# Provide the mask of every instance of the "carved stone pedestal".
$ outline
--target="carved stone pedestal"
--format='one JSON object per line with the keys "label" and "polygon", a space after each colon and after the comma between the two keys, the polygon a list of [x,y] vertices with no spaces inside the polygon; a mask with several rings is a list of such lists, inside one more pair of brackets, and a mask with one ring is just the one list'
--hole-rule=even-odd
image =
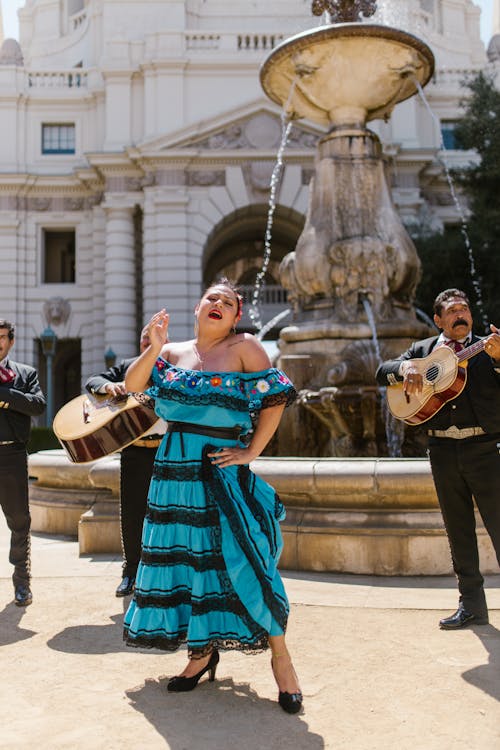
{"label": "carved stone pedestal", "polygon": [[89,479],[94,486],[100,490],[98,498],[91,508],[82,515],[79,521],[78,528],[79,552],[83,554],[106,552],[122,552],[119,518],[119,503],[120,455],[115,455],[96,462],[89,471]]}
{"label": "carved stone pedestal", "polygon": [[70,461],[63,450],[49,450],[32,454],[29,458],[29,472],[31,479],[29,493],[33,531],[79,537],[80,555],[96,552],[121,552],[119,513],[119,480],[120,456],[116,455],[85,464],[75,464]]}

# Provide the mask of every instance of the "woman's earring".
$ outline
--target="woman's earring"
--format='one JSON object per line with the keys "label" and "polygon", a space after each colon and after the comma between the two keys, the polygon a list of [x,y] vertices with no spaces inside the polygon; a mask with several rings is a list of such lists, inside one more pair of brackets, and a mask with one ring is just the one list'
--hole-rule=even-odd
{"label": "woman's earring", "polygon": [[199,329],[199,325],[198,320],[195,313],[194,331],[195,338],[196,337],[197,337]]}

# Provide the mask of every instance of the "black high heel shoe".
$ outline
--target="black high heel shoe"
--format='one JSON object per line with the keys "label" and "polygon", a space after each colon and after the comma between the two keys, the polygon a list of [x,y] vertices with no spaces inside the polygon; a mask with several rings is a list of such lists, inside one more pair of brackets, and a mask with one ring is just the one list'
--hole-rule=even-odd
{"label": "black high heel shoe", "polygon": [[302,706],[303,698],[301,691],[295,693],[281,692],[280,690],[279,694],[278,701],[283,710],[290,714],[294,714],[299,712]]}
{"label": "black high heel shoe", "polygon": [[[289,714],[295,714],[299,712],[302,706],[303,698],[301,691],[297,691],[299,692],[291,693],[284,691],[279,691],[278,702],[282,709]],[[271,660],[271,665],[274,673],[273,659]],[[277,656],[281,656],[283,654],[277,654]]]}
{"label": "black high heel shoe", "polygon": [[197,685],[201,677],[208,671],[209,673],[209,681],[213,682],[215,678],[216,669],[219,662],[219,654],[217,650],[213,650],[207,665],[192,677],[176,676],[170,680],[167,686],[167,690],[171,692],[187,692],[193,690]]}

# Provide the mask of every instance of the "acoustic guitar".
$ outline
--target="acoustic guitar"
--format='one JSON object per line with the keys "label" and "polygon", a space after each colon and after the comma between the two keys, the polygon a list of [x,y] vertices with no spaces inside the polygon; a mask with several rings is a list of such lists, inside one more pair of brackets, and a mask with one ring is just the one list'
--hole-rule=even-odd
{"label": "acoustic guitar", "polygon": [[437,348],[426,357],[409,360],[423,377],[423,390],[417,394],[407,394],[403,388],[403,384],[399,382],[387,387],[387,403],[390,411],[397,418],[410,425],[418,425],[430,419],[449,401],[457,397],[464,389],[467,377],[467,361],[484,350],[484,341],[480,340],[456,354],[449,346],[444,345]]}
{"label": "acoustic guitar", "polygon": [[85,395],[78,396],[67,403],[58,411],[53,422],[53,430],[71,461],[75,463],[84,463],[93,461],[116,452],[139,439],[145,433],[159,420],[154,411],[154,401],[140,392],[117,397]]}

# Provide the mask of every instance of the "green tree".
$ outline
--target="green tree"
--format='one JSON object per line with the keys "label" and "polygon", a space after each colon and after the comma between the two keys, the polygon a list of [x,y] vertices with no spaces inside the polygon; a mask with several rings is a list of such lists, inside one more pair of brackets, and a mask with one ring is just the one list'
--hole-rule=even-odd
{"label": "green tree", "polygon": [[[443,288],[455,286],[463,289],[469,294],[472,304],[476,303],[476,314],[478,297],[471,272],[470,253],[476,270],[476,283],[479,288],[486,318],[500,327],[500,230],[500,94],[491,77],[481,72],[463,84],[469,92],[462,102],[464,113],[454,133],[461,148],[475,150],[480,160],[453,172],[453,177],[460,187],[470,212],[466,225],[466,232],[470,242],[470,252],[460,228],[426,238],[416,238],[416,243],[423,266],[423,277],[417,293],[417,304],[428,312],[432,307],[433,297]],[[483,326],[480,317],[475,314],[477,331]]]}

